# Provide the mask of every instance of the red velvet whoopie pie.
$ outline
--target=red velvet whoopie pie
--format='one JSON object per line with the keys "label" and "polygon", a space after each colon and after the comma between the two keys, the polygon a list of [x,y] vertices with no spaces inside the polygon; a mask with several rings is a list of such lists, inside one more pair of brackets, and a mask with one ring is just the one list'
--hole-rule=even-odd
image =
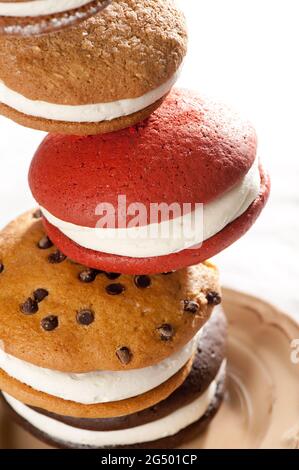
{"label": "red velvet whoopie pie", "polygon": [[96,269],[127,274],[151,274],[176,270],[199,263],[217,254],[245,234],[257,219],[266,203],[270,192],[270,180],[257,158],[257,139],[255,131],[251,124],[225,105],[205,99],[195,92],[175,88],[168,96],[162,106],[145,121],[135,126],[114,133],[82,137],[78,136],[48,135],[41,144],[33,159],[29,173],[29,182],[33,195],[41,207],[45,228],[51,240],[65,255],[78,262]]}

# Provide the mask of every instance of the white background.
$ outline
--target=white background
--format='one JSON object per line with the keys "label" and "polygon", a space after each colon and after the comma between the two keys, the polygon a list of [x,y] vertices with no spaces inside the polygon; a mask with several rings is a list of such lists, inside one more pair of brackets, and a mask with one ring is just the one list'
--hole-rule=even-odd
{"label": "white background", "polygon": [[[258,222],[247,236],[216,258],[221,268],[223,283],[269,300],[299,318],[299,155],[298,149],[299,127],[298,107],[299,103],[299,75],[298,71],[299,47],[299,1],[293,0],[179,0],[188,17],[190,34],[190,50],[180,84],[228,102],[250,117],[257,127],[259,135],[259,153],[272,176],[273,187],[270,203]],[[33,153],[43,137],[42,133],[22,128],[5,119],[0,117],[0,226],[33,205],[27,182],[27,172]]]}

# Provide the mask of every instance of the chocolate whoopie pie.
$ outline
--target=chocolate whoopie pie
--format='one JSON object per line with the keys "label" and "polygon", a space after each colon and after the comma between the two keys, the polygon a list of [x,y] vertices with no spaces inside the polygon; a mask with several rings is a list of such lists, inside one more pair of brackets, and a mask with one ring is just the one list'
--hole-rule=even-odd
{"label": "chocolate whoopie pie", "polygon": [[[55,446],[70,448],[84,448],[88,447],[101,448],[105,447],[140,448],[172,448],[197,435],[205,429],[218,410],[224,395],[226,363],[225,362],[227,329],[225,317],[221,309],[217,308],[214,312],[198,337],[196,350],[191,371],[183,384],[179,387],[167,398],[154,406],[132,414],[106,419],[95,419],[77,418],[54,414],[44,409],[26,407],[9,396],[5,395],[10,411],[17,422],[41,439]],[[51,429],[56,429],[57,434],[51,434]],[[72,440],[67,441],[67,435]]]}
{"label": "chocolate whoopie pie", "polygon": [[0,34],[12,36],[33,36],[48,33],[72,26],[84,20],[97,13],[109,4],[112,0],[15,0],[0,0]]}

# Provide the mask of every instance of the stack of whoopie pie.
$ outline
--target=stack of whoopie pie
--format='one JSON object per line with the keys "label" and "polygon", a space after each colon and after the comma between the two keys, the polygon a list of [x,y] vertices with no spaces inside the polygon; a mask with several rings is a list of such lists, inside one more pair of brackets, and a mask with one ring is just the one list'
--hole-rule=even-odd
{"label": "stack of whoopie pie", "polygon": [[186,51],[187,36],[183,17],[171,0],[128,0],[112,3],[100,13],[71,28],[41,36],[19,38],[5,35],[0,40],[0,111],[23,125],[54,132],[45,138],[33,158],[29,173],[29,185],[40,208],[18,217],[0,233],[0,386],[6,407],[18,422],[38,437],[52,445],[71,448],[140,447],[175,447],[203,431],[219,409],[225,392],[227,323],[221,307],[221,293],[218,270],[208,259],[241,237],[255,221],[266,203],[270,188],[269,178],[258,160],[256,133],[250,124],[226,106],[200,97],[197,93],[181,89],[172,89]]}

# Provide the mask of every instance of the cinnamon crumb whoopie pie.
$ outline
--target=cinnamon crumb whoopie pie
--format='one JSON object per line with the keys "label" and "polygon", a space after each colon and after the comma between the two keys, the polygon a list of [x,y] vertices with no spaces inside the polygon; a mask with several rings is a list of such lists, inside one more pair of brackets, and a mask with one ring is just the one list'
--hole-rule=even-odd
{"label": "cinnamon crumb whoopie pie", "polygon": [[187,437],[204,428],[220,406],[224,391],[225,365],[226,321],[220,306],[221,300],[218,272],[215,266],[208,262],[173,273],[153,275],[127,275],[90,269],[71,260],[56,248],[44,232],[39,212],[32,211],[21,216],[6,227],[0,234],[0,341],[0,385],[5,400],[12,413],[34,433],[58,446],[75,447],[170,446],[177,445]]}
{"label": "cinnamon crumb whoopie pie", "polygon": [[21,38],[6,36],[0,37],[0,113],[25,126],[49,132],[82,135],[110,132],[130,126],[148,117],[161,103],[176,81],[187,49],[187,34],[184,16],[176,7],[173,0],[124,0],[113,2],[98,14],[69,29],[39,36]]}

